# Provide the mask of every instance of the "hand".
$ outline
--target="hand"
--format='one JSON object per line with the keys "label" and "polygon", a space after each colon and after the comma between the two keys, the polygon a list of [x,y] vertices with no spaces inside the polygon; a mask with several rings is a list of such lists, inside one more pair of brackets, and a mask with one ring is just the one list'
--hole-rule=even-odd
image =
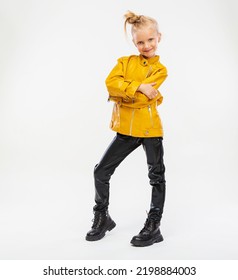
{"label": "hand", "polygon": [[139,91],[145,95],[150,99],[152,99],[156,97],[158,93],[158,91],[154,88],[152,87],[157,84],[154,82],[152,83],[146,84],[142,84],[138,87],[138,91]]}

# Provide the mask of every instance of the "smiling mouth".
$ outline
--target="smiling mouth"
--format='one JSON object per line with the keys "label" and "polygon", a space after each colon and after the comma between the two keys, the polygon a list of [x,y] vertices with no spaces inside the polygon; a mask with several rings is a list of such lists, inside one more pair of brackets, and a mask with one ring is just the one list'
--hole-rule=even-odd
{"label": "smiling mouth", "polygon": [[149,52],[154,49],[150,49],[148,50],[143,51],[145,52]]}

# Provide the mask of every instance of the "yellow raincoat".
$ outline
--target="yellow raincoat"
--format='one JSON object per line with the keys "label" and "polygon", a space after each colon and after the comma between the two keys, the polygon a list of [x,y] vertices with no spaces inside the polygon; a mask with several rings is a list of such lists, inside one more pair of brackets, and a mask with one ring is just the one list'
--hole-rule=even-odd
{"label": "yellow raincoat", "polygon": [[156,107],[162,102],[163,98],[159,91],[157,96],[153,99],[150,99],[145,95],[137,90],[141,83],[142,84],[156,82],[154,88],[158,89],[167,76],[167,72],[166,67],[159,62],[159,56],[146,59],[142,56],[134,55],[130,56],[119,58],[116,66],[111,71],[106,80],[106,84],[109,94],[109,100],[115,102],[113,109],[111,122],[110,126],[112,130],[122,134],[137,137],[163,137],[163,127]]}

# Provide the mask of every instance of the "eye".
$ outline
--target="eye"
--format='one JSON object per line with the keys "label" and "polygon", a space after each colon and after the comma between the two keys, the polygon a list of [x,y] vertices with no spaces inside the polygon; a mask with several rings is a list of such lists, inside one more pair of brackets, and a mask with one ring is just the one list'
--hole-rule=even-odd
{"label": "eye", "polygon": [[144,42],[141,41],[137,42],[137,45],[142,45],[143,43]]}
{"label": "eye", "polygon": [[154,39],[155,38],[149,38],[149,42],[152,42]]}

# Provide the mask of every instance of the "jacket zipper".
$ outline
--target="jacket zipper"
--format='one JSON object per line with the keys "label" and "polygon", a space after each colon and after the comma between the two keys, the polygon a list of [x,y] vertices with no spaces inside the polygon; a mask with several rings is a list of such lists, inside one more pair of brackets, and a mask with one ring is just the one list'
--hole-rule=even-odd
{"label": "jacket zipper", "polygon": [[153,66],[150,66],[146,76],[145,78],[148,78],[151,73],[152,67]]}
{"label": "jacket zipper", "polygon": [[148,105],[148,109],[150,117],[152,128],[154,126],[152,114],[151,105]]}
{"label": "jacket zipper", "polygon": [[[134,119],[135,109],[135,107],[132,111],[131,119],[130,124],[130,137],[132,134],[133,121]],[[148,105],[148,109],[150,114],[151,124],[153,128],[153,120],[152,116],[151,107],[152,106]],[[151,74],[152,66],[150,66],[146,76],[146,78]],[[132,103],[134,103],[134,97],[132,100]]]}
{"label": "jacket zipper", "polygon": [[130,137],[132,134],[132,129],[134,117],[135,111],[135,109],[133,109],[132,112],[130,124]]}

